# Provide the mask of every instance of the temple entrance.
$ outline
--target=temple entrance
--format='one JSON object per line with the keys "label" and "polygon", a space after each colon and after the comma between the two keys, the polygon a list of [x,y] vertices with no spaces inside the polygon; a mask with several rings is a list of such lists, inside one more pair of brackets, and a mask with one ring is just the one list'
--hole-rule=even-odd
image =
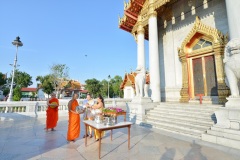
{"label": "temple entrance", "polygon": [[208,96],[212,97],[214,96],[218,96],[217,81],[215,61],[214,53],[212,51],[212,43],[208,38],[203,35],[197,34],[192,41],[193,42],[189,44],[189,47],[192,53],[192,55],[188,57],[188,64],[189,68],[188,72],[189,82],[189,93],[190,99],[194,99],[197,95],[197,98],[199,95],[204,96]]}
{"label": "temple entrance", "polygon": [[216,96],[218,95],[217,88],[216,69],[215,65],[214,56],[212,55],[208,55],[210,56],[206,56],[198,58],[192,59],[193,83],[194,84],[192,89],[194,90],[194,95],[202,94],[205,96]]}
{"label": "temple entrance", "polygon": [[215,28],[203,24],[197,16],[194,24],[192,29],[184,40],[179,50],[179,56],[181,60],[182,66],[182,88],[180,93],[181,97],[180,102],[188,102],[196,99],[197,95],[206,96],[202,99],[214,103],[224,104],[226,102],[226,98],[229,94],[229,88],[226,86],[224,73],[223,62],[224,48],[227,41],[227,36],[224,36],[220,31]]}

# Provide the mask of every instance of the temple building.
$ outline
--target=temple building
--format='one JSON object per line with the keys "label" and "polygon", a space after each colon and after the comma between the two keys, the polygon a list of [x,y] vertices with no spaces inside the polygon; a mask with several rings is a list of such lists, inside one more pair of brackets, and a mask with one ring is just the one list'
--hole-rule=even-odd
{"label": "temple building", "polygon": [[[135,78],[137,74],[136,72],[133,72],[129,73],[125,73],[123,81],[120,86],[120,89],[123,90],[124,96],[123,98],[130,99],[134,97],[135,95]],[[146,84],[149,84],[150,82],[150,76],[148,72],[146,72]]]}
{"label": "temple building", "polygon": [[86,96],[88,92],[89,91],[85,90],[85,85],[80,83],[79,81],[75,80],[66,80],[61,83],[61,87],[59,88],[63,88],[61,90],[61,96],[59,97],[63,98],[68,97],[73,97],[71,96],[75,93],[79,94],[79,97],[82,98],[86,98]]}
{"label": "temple building", "polygon": [[[151,98],[153,102],[169,101],[184,102],[190,102],[195,100],[199,95],[203,95],[203,100],[213,103],[217,103],[221,104],[225,103],[230,91],[225,82],[225,77],[223,60],[224,54],[224,47],[230,39],[236,38],[240,38],[240,20],[238,15],[240,4],[240,0],[130,0],[124,3],[124,15],[119,20],[119,28],[132,34],[137,44],[137,66],[142,66],[146,69],[146,55],[149,55],[149,74],[151,75],[150,82]],[[145,53],[144,41],[148,41],[148,54]],[[129,80],[126,84],[132,85]]]}

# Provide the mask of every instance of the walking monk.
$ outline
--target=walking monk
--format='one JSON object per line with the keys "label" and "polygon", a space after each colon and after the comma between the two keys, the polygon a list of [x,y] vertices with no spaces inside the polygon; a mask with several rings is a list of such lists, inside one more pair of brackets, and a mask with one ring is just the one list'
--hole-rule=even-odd
{"label": "walking monk", "polygon": [[76,107],[79,106],[77,99],[78,99],[78,94],[74,94],[72,98],[69,102],[68,104],[69,116],[69,122],[68,126],[67,139],[68,141],[72,141],[74,142],[76,138],[78,138],[80,134],[80,113],[76,112]]}
{"label": "walking monk", "polygon": [[57,94],[53,93],[51,94],[51,98],[47,100],[47,103],[48,107],[46,111],[46,131],[48,131],[48,129],[51,129],[51,131],[55,131],[54,127],[58,126],[57,125],[58,117],[58,110],[59,102],[57,98],[56,99],[56,95]]}

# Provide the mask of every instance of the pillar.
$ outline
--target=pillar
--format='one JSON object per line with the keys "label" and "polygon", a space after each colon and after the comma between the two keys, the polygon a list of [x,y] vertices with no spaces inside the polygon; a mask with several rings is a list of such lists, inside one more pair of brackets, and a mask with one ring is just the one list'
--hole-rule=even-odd
{"label": "pillar", "polygon": [[239,12],[240,4],[240,0],[225,0],[227,12],[228,22],[229,28],[229,32],[230,40],[234,38],[240,38],[240,23]]}
{"label": "pillar", "polygon": [[137,67],[140,66],[141,66],[145,69],[143,70],[147,69],[145,67],[145,54],[144,39],[144,29],[142,25],[141,24],[138,26],[137,33]]}
{"label": "pillar", "polygon": [[154,3],[154,0],[150,0],[149,3],[149,14],[148,12],[149,20],[148,19],[149,27],[149,63],[150,77],[150,81],[151,97],[154,103],[155,102],[160,102],[161,100],[160,78],[160,71],[159,58],[158,39],[157,17],[157,14],[153,7]]}

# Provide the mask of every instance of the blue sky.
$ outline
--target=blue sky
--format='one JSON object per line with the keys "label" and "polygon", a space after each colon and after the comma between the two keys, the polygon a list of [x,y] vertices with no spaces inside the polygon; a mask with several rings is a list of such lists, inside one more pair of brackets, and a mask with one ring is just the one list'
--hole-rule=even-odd
{"label": "blue sky", "polygon": [[135,71],[137,60],[137,46],[133,36],[129,33],[118,28],[118,15],[123,16],[123,0],[109,0],[101,1],[97,0],[93,1],[69,0],[26,0],[22,1],[16,0],[0,0],[0,72],[10,74],[12,67],[8,64],[12,64],[14,60],[16,49],[11,42],[19,35],[24,46],[19,48],[18,57],[19,70],[29,73],[33,78],[34,85],[36,85],[35,78],[39,75],[43,76],[50,73],[50,67],[54,64],[65,64],[70,68],[69,72],[70,78],[78,80],[83,84],[86,79],[95,78],[99,80],[107,79],[108,75],[112,77],[116,75],[124,76],[125,71],[130,72],[131,68]]}

